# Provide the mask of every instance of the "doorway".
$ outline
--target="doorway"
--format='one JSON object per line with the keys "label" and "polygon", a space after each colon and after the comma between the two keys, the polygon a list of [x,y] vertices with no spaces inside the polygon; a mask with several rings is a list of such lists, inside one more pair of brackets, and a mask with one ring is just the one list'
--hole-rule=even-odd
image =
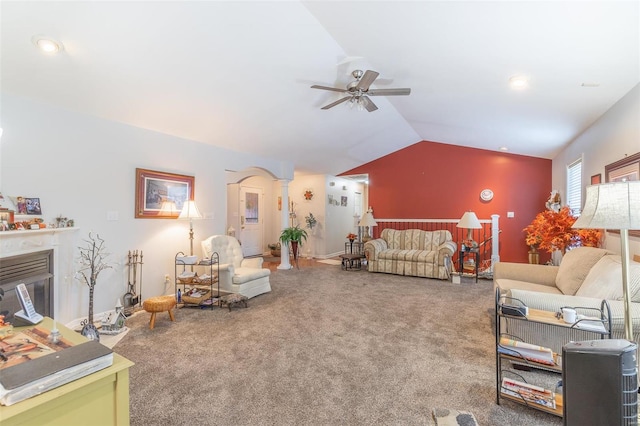
{"label": "doorway", "polygon": [[240,226],[239,239],[242,243],[242,250],[245,257],[249,256],[262,255],[264,244],[264,222],[263,217],[264,205],[263,207],[264,194],[263,190],[259,188],[247,186],[240,186],[239,209],[240,214]]}

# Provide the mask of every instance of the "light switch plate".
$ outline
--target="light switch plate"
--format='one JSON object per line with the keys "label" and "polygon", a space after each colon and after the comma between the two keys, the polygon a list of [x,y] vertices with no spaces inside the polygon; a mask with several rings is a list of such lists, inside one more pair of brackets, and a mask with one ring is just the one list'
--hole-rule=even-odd
{"label": "light switch plate", "polygon": [[515,217],[515,213],[513,211],[509,211],[508,213],[507,211],[507,218],[513,218]]}

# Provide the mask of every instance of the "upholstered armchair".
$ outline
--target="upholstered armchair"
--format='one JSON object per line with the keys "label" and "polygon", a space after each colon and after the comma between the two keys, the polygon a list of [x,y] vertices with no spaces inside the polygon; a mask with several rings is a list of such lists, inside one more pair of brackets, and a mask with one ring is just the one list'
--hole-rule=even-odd
{"label": "upholstered armchair", "polygon": [[234,237],[223,235],[214,235],[201,242],[204,257],[210,257],[214,251],[220,255],[220,275],[219,279],[221,291],[240,294],[250,298],[271,291],[270,282],[269,283],[270,270],[262,268],[263,259],[261,257],[244,259],[241,247],[238,241]]}

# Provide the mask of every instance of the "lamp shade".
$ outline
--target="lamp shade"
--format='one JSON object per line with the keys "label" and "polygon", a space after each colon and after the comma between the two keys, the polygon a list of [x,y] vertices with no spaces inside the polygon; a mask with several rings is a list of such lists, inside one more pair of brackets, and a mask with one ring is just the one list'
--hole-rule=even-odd
{"label": "lamp shade", "polygon": [[631,181],[629,182],[618,182],[587,186],[585,205],[580,216],[573,225],[573,228],[603,229],[624,230],[640,230],[640,181]]}
{"label": "lamp shade", "polygon": [[462,217],[456,226],[456,227],[460,228],[475,229],[481,229],[482,226],[474,212],[469,211],[464,213]]}
{"label": "lamp shade", "polygon": [[183,208],[178,218],[181,219],[192,219],[197,218],[195,219],[203,218],[194,200],[189,200],[184,203]]}
{"label": "lamp shade", "polygon": [[373,226],[377,226],[377,222],[376,222],[370,209],[363,215],[363,216],[360,221],[359,220],[358,226],[367,226],[371,227]]}
{"label": "lamp shade", "polygon": [[162,216],[171,216],[176,217],[174,216],[178,214],[178,210],[176,205],[175,202],[166,200],[162,202],[161,207],[159,213]]}

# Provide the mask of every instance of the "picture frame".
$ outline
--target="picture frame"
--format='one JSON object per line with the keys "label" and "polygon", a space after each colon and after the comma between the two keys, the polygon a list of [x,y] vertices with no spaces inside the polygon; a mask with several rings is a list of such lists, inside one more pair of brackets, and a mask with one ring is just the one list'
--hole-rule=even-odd
{"label": "picture frame", "polygon": [[624,158],[615,162],[605,166],[605,182],[635,181],[640,180],[640,152],[627,156]]}
{"label": "picture frame", "polygon": [[[193,176],[136,168],[135,211],[135,218],[147,218],[168,219],[177,218],[183,206],[184,202],[194,199],[194,194],[195,178]],[[174,202],[176,208],[168,211],[161,209],[164,201]]]}
{"label": "picture frame", "polygon": [[593,185],[602,183],[601,182],[601,174],[597,174],[591,176],[590,184]]}
{"label": "picture frame", "polygon": [[26,214],[29,215],[41,215],[42,213],[41,207],[40,200],[39,198],[26,198],[25,196],[24,201],[25,199],[26,209]]}
{"label": "picture frame", "polygon": [[[635,181],[640,180],[640,151],[615,162],[605,166],[605,182]],[[629,230],[628,232],[629,236],[633,236],[640,237],[640,230]],[[609,232],[617,234],[619,230],[606,230]]]}

